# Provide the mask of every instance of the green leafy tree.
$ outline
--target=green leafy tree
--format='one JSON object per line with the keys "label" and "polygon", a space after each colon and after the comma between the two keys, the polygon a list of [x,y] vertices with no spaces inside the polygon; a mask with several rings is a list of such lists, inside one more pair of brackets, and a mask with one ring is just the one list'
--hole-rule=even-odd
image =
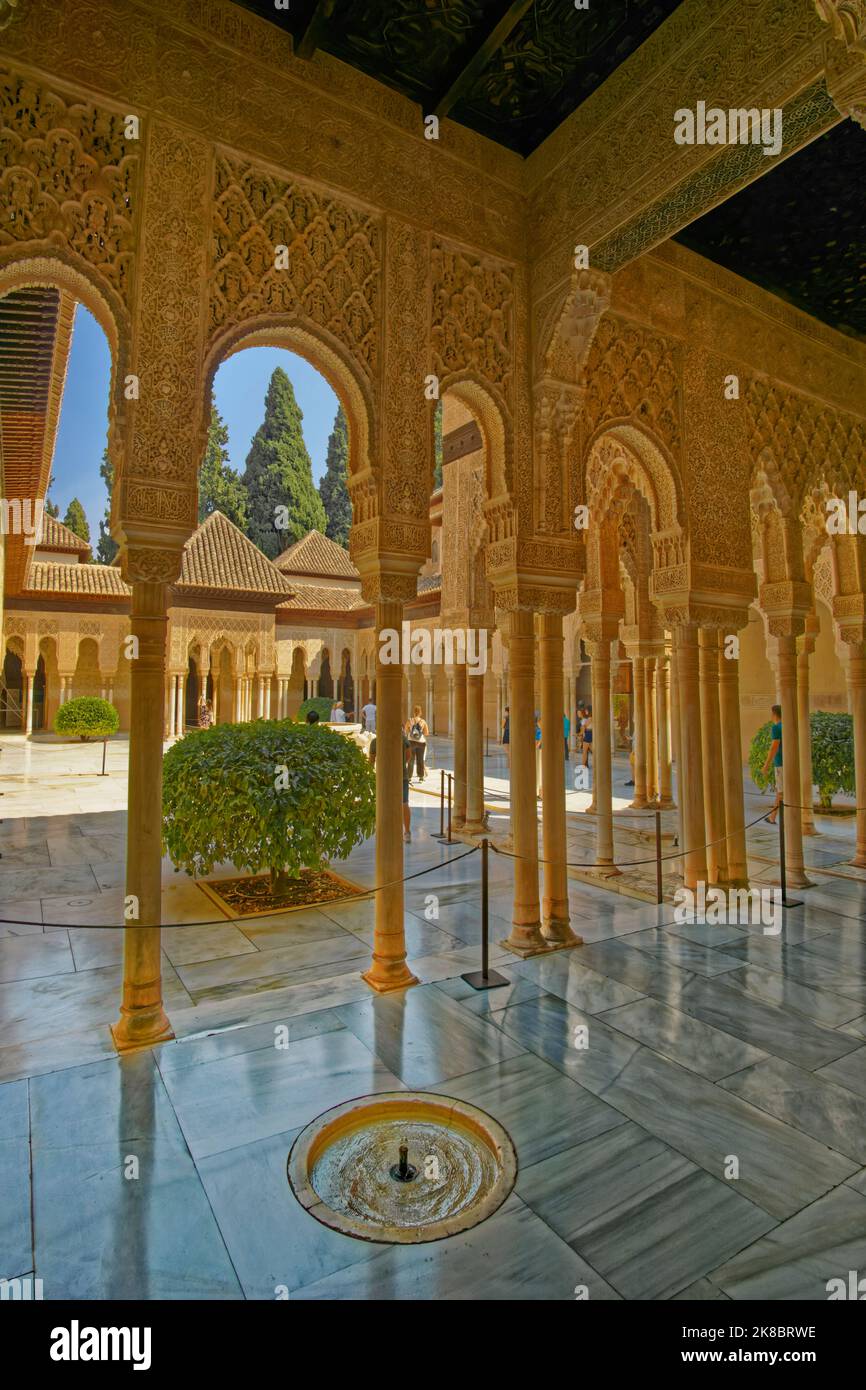
{"label": "green leafy tree", "polygon": [[253,873],[269,870],[272,890],[278,893],[307,869],[317,869],[327,858],[343,858],[375,829],[375,776],[365,756],[349,738],[321,726],[262,720],[249,723],[219,725],[189,733],[166,752],[163,768],[163,833],[166,850],[175,866],[191,874],[209,873],[217,863],[228,862]]}
{"label": "green leafy tree", "polygon": [[111,535],[110,528],[110,515],[114,476],[114,472],[107,446],[104,450],[100,468],[100,475],[107,490],[107,502],[104,516],[99,522],[99,536],[96,548],[96,562],[106,565],[113,565],[118,552],[118,547]]}
{"label": "green leafy tree", "polygon": [[215,406],[212,404],[207,443],[199,478],[198,521],[202,522],[207,516],[218,510],[243,531],[247,528],[247,496],[244,484],[236,471],[230,466],[228,446],[228,430]]}
{"label": "green leafy tree", "polygon": [[298,722],[305,722],[309,712],[315,710],[318,714],[321,721],[327,722],[330,718],[330,714],[336,699],[320,696],[306,698],[300,706],[296,718]]}
{"label": "green leafy tree", "polygon": [[107,737],[117,732],[119,725],[119,713],[112,703],[97,697],[76,697],[60,706],[54,718],[54,731],[59,734],[65,734],[86,741]]}
{"label": "green leafy tree", "polygon": [[[813,780],[818,790],[820,806],[828,810],[836,793],[855,795],[855,778],[853,720],[849,714],[814,711],[810,716]],[[763,766],[772,742],[772,723],[768,722],[759,729],[752,740],[749,755],[749,769],[754,782],[763,791],[773,783],[774,775],[772,767],[767,775],[763,774]],[[784,757],[785,739],[783,727],[782,751]]]}
{"label": "green leafy tree", "polygon": [[302,433],[302,413],[297,403],[292,385],[284,370],[278,367],[272,374],[266,397],[264,421],[252,441],[243,478],[248,500],[247,536],[270,558],[275,558],[282,550],[314,529],[324,532],[327,524],[325,510],[313,483],[311,464]]}
{"label": "green leafy tree", "polygon": [[70,502],[62,522],[82,540],[88,544],[90,543],[90,529],[83,506],[78,498],[74,497]]}
{"label": "green leafy tree", "polygon": [[319,485],[319,494],[327,516],[327,526],[325,534],[342,547],[347,547],[352,518],[352,510],[347,486],[348,470],[348,437],[346,417],[340,404],[328,442],[325,471]]}

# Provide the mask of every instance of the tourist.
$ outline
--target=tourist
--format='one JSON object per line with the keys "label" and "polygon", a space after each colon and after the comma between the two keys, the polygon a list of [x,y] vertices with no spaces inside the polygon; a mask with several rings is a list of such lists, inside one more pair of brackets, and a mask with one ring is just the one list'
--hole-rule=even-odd
{"label": "tourist", "polygon": [[773,808],[767,819],[768,824],[775,824],[779,808],[783,798],[783,764],[782,741],[782,707],[776,704],[771,707],[773,719],[771,727],[771,744],[762,770],[764,777],[768,775],[771,763],[773,767],[775,790],[775,799]]}
{"label": "tourist", "polygon": [[510,768],[510,711],[508,706],[505,706],[501,738],[501,742],[505,749]]}
{"label": "tourist", "polygon": [[537,797],[542,797],[542,733],[540,721],[540,711],[536,711],[534,716],[535,726],[536,780],[536,793]]}
{"label": "tourist", "polygon": [[565,762],[569,761],[569,742],[571,722],[567,714],[563,712],[563,726],[565,753]]}
{"label": "tourist", "polygon": [[582,762],[583,766],[588,768],[590,764],[590,757],[592,750],[593,735],[592,726],[592,708],[588,704],[585,708],[582,733],[583,734],[582,749]]}
{"label": "tourist", "polygon": [[212,707],[204,692],[200,697],[198,703],[198,724],[200,728],[209,728],[213,722]]}
{"label": "tourist", "polygon": [[376,749],[377,741],[375,736],[372,736],[368,749],[368,755],[371,766],[375,769],[376,761]]}
{"label": "tourist", "polygon": [[306,719],[306,723],[309,725],[313,725],[319,722],[319,714],[315,709],[311,709],[307,712]]}
{"label": "tourist", "polygon": [[405,731],[408,736],[410,747],[409,763],[410,775],[414,766],[416,776],[418,780],[425,780],[427,775],[425,764],[425,757],[429,732],[428,726],[422,715],[421,705],[414,705],[412,719],[406,722]]}
{"label": "tourist", "polygon": [[411,842],[411,816],[409,800],[409,785],[412,756],[412,742],[404,732],[403,737],[403,782],[402,803],[403,825],[403,839],[405,844]]}
{"label": "tourist", "polygon": [[376,729],[376,706],[371,698],[363,707],[361,713],[363,726],[365,730],[371,733],[375,733]]}
{"label": "tourist", "polygon": [[329,722],[343,724],[347,722],[347,718],[342,701],[337,701],[331,710]]}

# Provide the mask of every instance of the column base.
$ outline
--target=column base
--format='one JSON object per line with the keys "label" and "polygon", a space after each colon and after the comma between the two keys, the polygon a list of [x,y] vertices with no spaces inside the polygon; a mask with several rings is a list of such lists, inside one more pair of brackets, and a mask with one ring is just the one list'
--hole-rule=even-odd
{"label": "column base", "polygon": [[804,822],[801,827],[801,832],[803,836],[814,836],[819,835],[822,833],[816,828],[814,824],[809,825]]}
{"label": "column base", "polygon": [[462,826],[458,827],[463,833],[472,836],[483,836],[489,833],[488,827],[482,822],[478,822],[466,821]]}
{"label": "column base", "polygon": [[601,878],[610,878],[616,876],[620,876],[621,872],[617,866],[612,862],[609,864],[591,865],[587,867],[586,872]]}
{"label": "column base", "polygon": [[857,853],[853,859],[849,861],[846,861],[849,866],[866,869],[866,851],[862,855]]}
{"label": "column base", "polygon": [[647,798],[641,799],[635,797],[631,803],[629,803],[629,809],[642,810],[650,808],[651,804]]}
{"label": "column base", "polygon": [[110,1031],[115,1048],[121,1054],[145,1049],[157,1044],[174,1039],[175,1035],[169,1020],[162,1007],[154,1010],[143,1010],[137,1013],[126,1013],[122,1008],[121,1016],[116,1023],[110,1026]]}
{"label": "column base", "polygon": [[410,971],[405,961],[397,963],[383,962],[374,957],[372,965],[367,972],[363,972],[361,977],[367,985],[377,993],[387,993],[411,987],[420,983],[419,979]]}
{"label": "column base", "polygon": [[562,948],[567,947],[582,945],[584,940],[574,932],[568,922],[562,919],[551,917],[543,919],[541,931],[543,938],[548,945]]}
{"label": "column base", "polygon": [[500,942],[503,947],[521,956],[528,956],[548,951],[550,947],[541,934],[540,922],[527,925],[512,924],[509,936]]}
{"label": "column base", "polygon": [[793,868],[786,866],[786,882],[788,888],[810,888],[815,886],[813,881],[808,878],[804,870]]}
{"label": "column base", "polygon": [[670,810],[677,809],[677,804],[672,797],[658,799],[654,809],[665,810]]}

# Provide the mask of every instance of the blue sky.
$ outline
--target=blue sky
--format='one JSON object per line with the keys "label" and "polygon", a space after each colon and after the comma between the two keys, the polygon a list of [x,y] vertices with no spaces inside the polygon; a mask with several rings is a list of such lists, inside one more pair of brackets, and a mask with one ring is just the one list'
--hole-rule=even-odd
{"label": "blue sky", "polygon": [[[110,361],[109,347],[103,331],[86,308],[78,304],[76,314],[53,465],[54,483],[51,494],[63,516],[72,497],[80,498],[90,523],[91,541],[95,544],[107,497],[98,471],[106,441]],[[277,365],[281,365],[292,381],[303,416],[303,432],[312,463],[314,479],[317,483],[324,469],[327,444],[338,405],[337,397],[323,377],[303,359],[282,349],[260,347],[244,350],[220,365],[214,383],[215,402],[228,428],[231,463],[242,472],[250,443],[263,418],[264,401],[270,376]]]}

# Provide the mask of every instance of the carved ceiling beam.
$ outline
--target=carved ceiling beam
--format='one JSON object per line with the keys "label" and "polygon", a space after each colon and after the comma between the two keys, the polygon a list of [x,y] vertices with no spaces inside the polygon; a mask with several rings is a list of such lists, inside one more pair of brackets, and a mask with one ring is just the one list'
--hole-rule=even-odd
{"label": "carved ceiling beam", "polygon": [[834,36],[841,41],[850,49],[866,54],[866,0],[814,0],[815,7],[820,17],[831,26]]}
{"label": "carved ceiling beam", "polygon": [[510,0],[491,29],[487,32],[469,59],[451,82],[447,89],[436,101],[433,109],[436,116],[442,118],[470,91],[476,80],[512,31],[530,8],[534,0]]}
{"label": "carved ceiling beam", "polygon": [[334,12],[336,0],[317,0],[313,10],[305,26],[295,42],[294,51],[297,57],[306,60],[310,60],[317,49],[321,46],[327,31],[329,21]]}

